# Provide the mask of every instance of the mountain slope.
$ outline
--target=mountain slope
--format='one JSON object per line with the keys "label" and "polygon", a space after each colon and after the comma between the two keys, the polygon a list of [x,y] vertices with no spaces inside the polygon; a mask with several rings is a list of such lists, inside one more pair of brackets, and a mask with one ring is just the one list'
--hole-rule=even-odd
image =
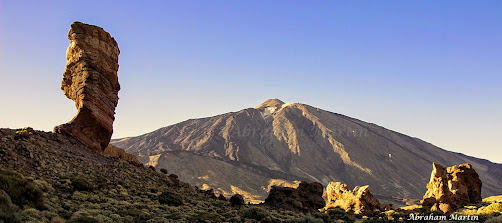
{"label": "mountain slope", "polygon": [[[303,180],[316,181],[326,184],[330,181],[340,181],[352,186],[369,184],[373,192],[382,196],[392,197],[421,198],[430,175],[432,161],[447,166],[463,163],[471,163],[478,172],[483,182],[483,196],[495,195],[502,191],[502,165],[492,163],[488,161],[444,150],[421,140],[398,133],[373,124],[298,103],[285,103],[276,99],[270,99],[257,107],[206,118],[189,120],[136,137],[112,140],[113,144],[137,156],[144,163],[157,159],[152,164],[194,174],[192,179],[181,179],[200,186],[204,184],[215,189],[227,188],[231,185],[245,185],[240,189],[253,192],[257,199],[264,199],[268,185],[263,182]],[[244,170],[234,176],[220,177],[208,177],[210,172],[220,173],[224,170]],[[203,156],[205,160],[180,159],[180,151]],[[255,178],[242,179],[240,175],[261,175],[261,185]],[[214,163],[226,163],[225,168]],[[222,189],[223,194],[228,191]]]}
{"label": "mountain slope", "polygon": [[[166,222],[204,222],[208,219],[212,222],[242,222],[238,211],[246,207],[232,205],[228,202],[215,199],[192,186],[167,175],[159,173],[133,162],[101,154],[87,147],[73,138],[65,135],[26,129],[13,130],[0,128],[0,222]],[[284,215],[284,219],[274,222],[281,222],[298,217],[302,214],[290,213],[291,217]],[[242,223],[246,220],[243,216]]]}

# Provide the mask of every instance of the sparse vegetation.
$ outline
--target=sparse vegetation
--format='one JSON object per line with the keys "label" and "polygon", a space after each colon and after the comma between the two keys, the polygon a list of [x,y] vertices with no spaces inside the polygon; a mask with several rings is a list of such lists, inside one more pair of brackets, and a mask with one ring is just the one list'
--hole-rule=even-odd
{"label": "sparse vegetation", "polygon": [[98,223],[99,221],[94,218],[90,217],[76,217],[78,218],[74,218],[70,219],[67,223]]}
{"label": "sparse vegetation", "polygon": [[243,211],[241,216],[244,218],[257,220],[259,221],[267,217],[270,217],[270,213],[265,209],[258,207],[251,207],[247,209],[246,209]]}
{"label": "sparse vegetation", "polygon": [[312,216],[305,216],[303,217],[302,217],[294,221],[296,223],[322,223],[325,221],[322,219],[316,218]]}
{"label": "sparse vegetation", "polygon": [[16,131],[14,135],[14,138],[15,140],[28,139],[31,134],[32,134],[31,132],[33,129],[29,127],[26,127],[21,130]]}
{"label": "sparse vegetation", "polygon": [[184,203],[182,198],[181,195],[175,192],[170,191],[166,191],[164,192],[158,196],[158,199],[159,203],[164,204],[175,206],[178,206],[183,204]]}
{"label": "sparse vegetation", "polygon": [[41,189],[34,183],[24,179],[22,175],[18,173],[2,170],[0,170],[0,189],[4,190],[10,197],[13,203],[21,207],[25,206],[32,207],[39,209],[44,209],[43,194]]}
{"label": "sparse vegetation", "polygon": [[199,222],[202,223],[208,222],[215,223],[223,222],[222,218],[224,218],[220,215],[212,212],[200,212],[195,215],[189,218],[190,222],[197,223]]}
{"label": "sparse vegetation", "polygon": [[94,189],[94,185],[86,179],[82,177],[74,176],[69,176],[70,181],[74,191],[93,191]]}
{"label": "sparse vegetation", "polygon": [[11,203],[10,197],[3,191],[0,191],[0,222],[20,222],[19,209],[18,207]]}

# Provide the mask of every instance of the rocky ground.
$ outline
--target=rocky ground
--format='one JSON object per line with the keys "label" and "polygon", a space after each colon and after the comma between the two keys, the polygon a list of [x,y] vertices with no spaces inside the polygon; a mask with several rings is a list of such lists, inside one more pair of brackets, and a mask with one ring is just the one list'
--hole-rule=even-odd
{"label": "rocky ground", "polygon": [[[0,203],[1,207],[0,222],[60,222],[206,222],[220,222],[224,221],[235,222],[246,221],[246,217],[241,215],[249,208],[246,206],[233,206],[228,202],[211,198],[197,189],[172,177],[118,158],[104,156],[88,149],[73,139],[62,135],[26,129],[20,130],[0,129],[0,168]],[[266,216],[279,221],[287,221],[302,218],[300,214],[284,211],[272,211]],[[8,204],[6,195],[3,190],[7,191],[13,204]],[[13,190],[20,185],[24,185],[22,190]],[[25,201],[28,196],[32,196],[31,201]]]}
{"label": "rocky ground", "polygon": [[[409,213],[431,214],[419,206],[382,212],[378,211],[368,213],[364,216],[348,213],[340,209],[329,209],[324,212],[303,213],[258,205],[233,205],[229,201],[216,199],[211,194],[178,180],[177,176],[158,172],[133,162],[103,155],[91,150],[72,138],[64,135],[32,130],[28,128],[18,130],[0,129],[0,222],[348,222],[401,221],[408,218]],[[457,213],[482,215],[481,220],[500,221],[502,208],[500,199],[493,198],[475,206],[466,206]]]}

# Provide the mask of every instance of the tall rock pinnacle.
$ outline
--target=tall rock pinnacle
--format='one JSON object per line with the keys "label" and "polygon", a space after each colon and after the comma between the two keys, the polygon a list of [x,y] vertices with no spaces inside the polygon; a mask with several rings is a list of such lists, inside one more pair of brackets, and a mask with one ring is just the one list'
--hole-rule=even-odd
{"label": "tall rock pinnacle", "polygon": [[101,27],[86,24],[79,22],[73,22],[69,31],[68,38],[71,42],[67,50],[67,62],[65,71],[63,77],[61,88],[67,97],[75,102],[78,113],[70,122],[55,127],[54,132],[71,135],[90,148],[99,152],[103,152],[108,145],[113,132],[113,124],[115,111],[118,101],[118,92],[120,89],[117,73],[119,67],[118,62],[118,58],[120,51],[117,43],[113,37]]}

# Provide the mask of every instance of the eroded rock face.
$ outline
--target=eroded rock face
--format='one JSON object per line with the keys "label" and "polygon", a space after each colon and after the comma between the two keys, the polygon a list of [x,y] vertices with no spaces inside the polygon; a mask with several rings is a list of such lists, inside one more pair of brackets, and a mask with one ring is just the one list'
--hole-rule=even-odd
{"label": "eroded rock face", "polygon": [[71,135],[90,148],[99,152],[103,152],[108,145],[113,132],[113,124],[115,111],[118,101],[118,92],[120,89],[117,73],[119,67],[118,62],[119,50],[118,45],[114,38],[102,28],[97,26],[85,24],[80,22],[73,22],[69,31],[68,37],[71,42],[67,50],[67,62],[61,87],[67,97],[75,102],[78,113],[70,122],[55,127],[54,132]]}
{"label": "eroded rock face", "polygon": [[322,184],[315,182],[311,183],[305,182],[301,182],[298,188],[282,187],[273,185],[268,196],[265,200],[265,204],[275,207],[296,211],[305,211],[303,212],[315,211],[325,206],[325,202],[322,197],[323,193],[323,188]]}
{"label": "eroded rock face", "polygon": [[446,213],[452,212],[458,208],[466,205],[478,203],[482,201],[481,192],[482,183],[479,176],[470,164],[461,164],[445,168],[439,164],[433,163],[433,168],[430,180],[427,186],[427,191],[424,196],[422,202],[423,206],[431,207],[431,211],[440,210]]}
{"label": "eroded rock face", "polygon": [[345,210],[346,211],[352,211],[357,214],[365,213],[369,211],[380,210],[384,208],[380,203],[371,193],[368,185],[360,187],[356,186],[353,191],[349,190],[348,186],[340,182],[330,182],[327,187],[326,190],[328,202],[325,208],[337,207]]}

